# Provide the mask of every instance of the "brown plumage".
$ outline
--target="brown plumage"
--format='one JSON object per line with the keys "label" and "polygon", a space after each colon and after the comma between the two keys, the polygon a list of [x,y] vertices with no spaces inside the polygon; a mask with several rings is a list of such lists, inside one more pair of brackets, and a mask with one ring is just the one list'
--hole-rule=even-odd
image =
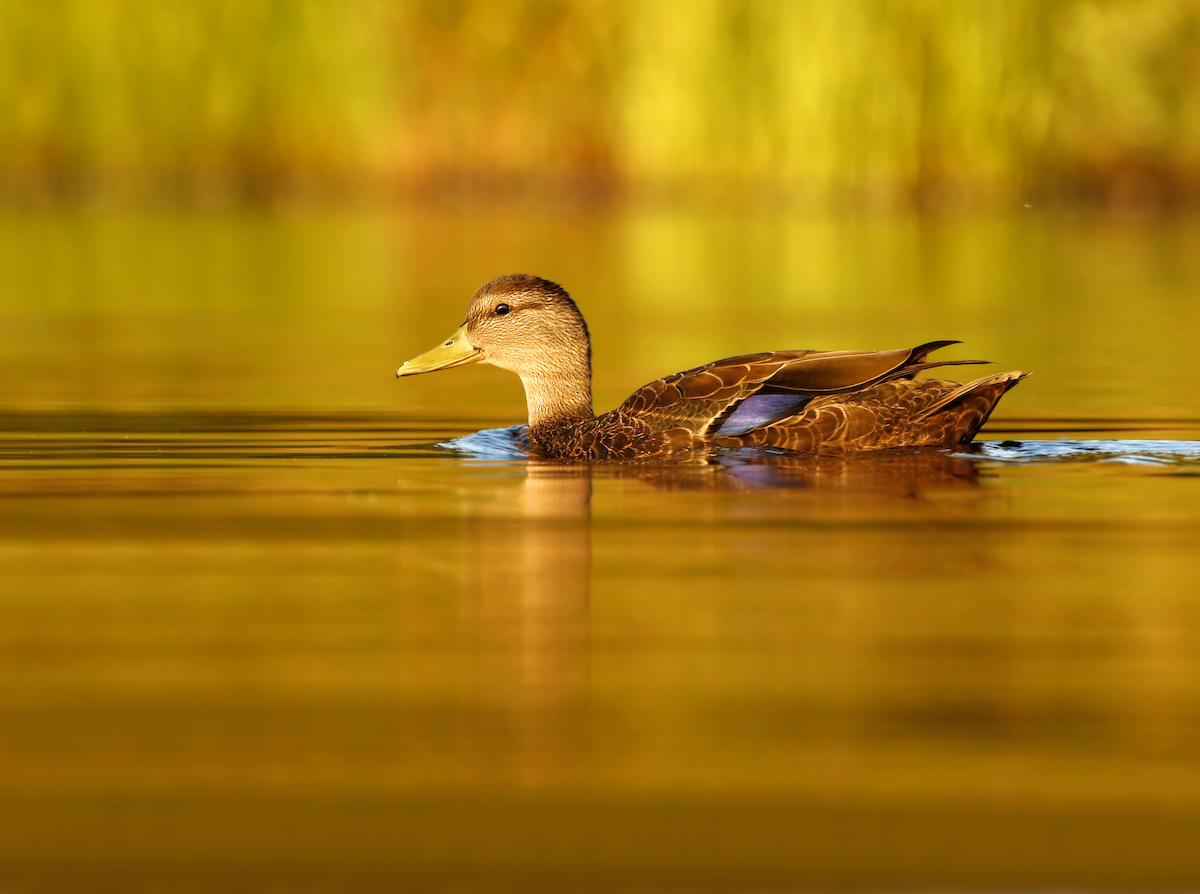
{"label": "brown plumage", "polygon": [[617,409],[594,417],[591,398],[591,351],[586,322],[562,286],[528,275],[509,275],[492,280],[474,293],[463,325],[446,343],[400,366],[396,376],[412,375],[474,362],[490,363],[516,372],[524,383],[529,411],[529,440],[547,457],[568,461],[626,460],[674,454],[702,447],[768,446],[804,453],[837,453],[924,446],[949,446],[971,441],[1001,396],[1027,374],[1009,371],[964,383],[914,377],[926,369],[985,361],[929,361],[929,353],[956,342],[937,341],[909,349],[870,352],[793,350],[732,357],[666,377],[641,387]]}

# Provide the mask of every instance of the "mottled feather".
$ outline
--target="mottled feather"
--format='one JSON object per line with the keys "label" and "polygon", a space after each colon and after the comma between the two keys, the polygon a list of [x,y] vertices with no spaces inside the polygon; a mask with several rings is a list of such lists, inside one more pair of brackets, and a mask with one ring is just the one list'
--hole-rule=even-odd
{"label": "mottled feather", "polygon": [[[982,363],[975,360],[929,361],[930,353],[957,342],[936,341],[906,349],[878,351],[834,351],[794,350],[736,356],[677,373],[642,386],[616,409],[597,417],[592,414],[590,390],[590,341],[581,313],[560,285],[519,274],[491,281],[475,293],[464,326],[470,356],[422,366],[417,357],[415,373],[478,360],[514,370],[522,377],[530,407],[529,440],[547,457],[563,460],[627,460],[679,453],[705,446],[740,447],[766,446],[814,454],[961,444],[972,440],[1004,393],[1027,374],[1007,371],[966,383],[916,377],[918,373],[938,367]],[[409,374],[408,363],[397,374]]]}

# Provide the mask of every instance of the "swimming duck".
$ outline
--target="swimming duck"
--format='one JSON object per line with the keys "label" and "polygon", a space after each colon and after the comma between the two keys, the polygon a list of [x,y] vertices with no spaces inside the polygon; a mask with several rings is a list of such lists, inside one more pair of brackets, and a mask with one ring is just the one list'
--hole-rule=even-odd
{"label": "swimming duck", "polygon": [[845,453],[873,450],[962,444],[971,441],[1004,393],[1027,374],[1015,370],[964,383],[914,377],[933,367],[985,363],[973,360],[928,361],[928,354],[955,341],[936,341],[906,349],[878,351],[835,351],[793,350],[735,356],[671,375],[644,386],[614,410],[595,417],[591,398],[591,350],[588,328],[576,304],[561,285],[533,276],[521,274],[498,277],[479,288],[470,301],[465,322],[441,345],[403,364],[396,372],[398,378],[482,361],[517,373],[524,384],[528,407],[530,444],[544,457],[569,461],[614,461],[672,455],[704,447],[771,447],[804,453]]}

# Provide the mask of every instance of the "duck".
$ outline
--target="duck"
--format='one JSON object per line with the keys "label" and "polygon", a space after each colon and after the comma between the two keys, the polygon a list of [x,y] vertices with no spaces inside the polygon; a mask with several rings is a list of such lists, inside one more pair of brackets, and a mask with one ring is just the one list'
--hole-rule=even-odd
{"label": "duck", "polygon": [[905,349],[870,351],[786,350],[733,356],[669,375],[641,387],[617,408],[596,416],[592,404],[592,351],[588,327],[576,303],[561,285],[527,273],[495,277],[473,293],[463,324],[442,344],[400,365],[395,376],[406,377],[476,363],[490,364],[516,373],[524,384],[528,413],[527,441],[534,454],[547,459],[568,462],[619,462],[671,457],[712,448],[767,448],[799,454],[838,454],[963,445],[974,438],[1002,396],[1028,374],[1020,371],[998,373],[964,383],[916,376],[932,368],[987,363],[979,360],[929,360],[932,352],[960,342],[934,341]]}

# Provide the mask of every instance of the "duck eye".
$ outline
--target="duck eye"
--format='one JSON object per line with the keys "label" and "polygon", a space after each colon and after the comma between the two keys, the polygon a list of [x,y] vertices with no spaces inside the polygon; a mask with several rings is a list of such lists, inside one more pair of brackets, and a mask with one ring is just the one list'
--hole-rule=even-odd
{"label": "duck eye", "polygon": [[503,303],[496,306],[494,313],[499,316],[505,315],[509,313],[511,309],[509,305]]}

